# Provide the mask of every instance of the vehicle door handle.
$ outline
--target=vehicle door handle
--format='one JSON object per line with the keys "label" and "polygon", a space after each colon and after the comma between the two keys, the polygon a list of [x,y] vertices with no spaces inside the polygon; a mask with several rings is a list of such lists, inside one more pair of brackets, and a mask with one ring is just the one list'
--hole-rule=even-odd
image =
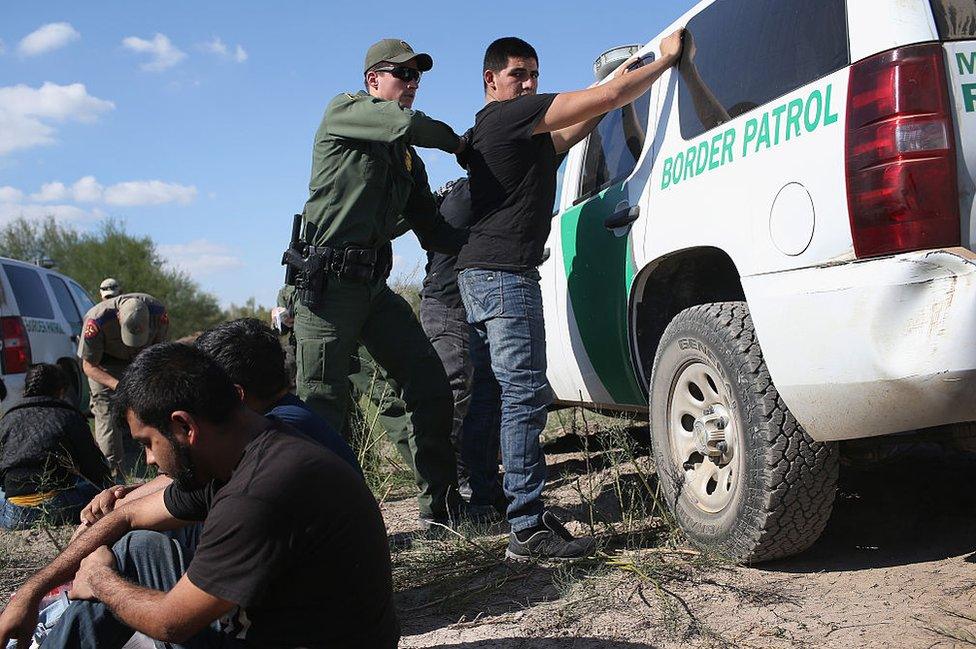
{"label": "vehicle door handle", "polygon": [[74,334],[73,333],[70,337],[70,339],[73,343],[77,343],[78,341],[78,335]]}
{"label": "vehicle door handle", "polygon": [[605,229],[612,230],[627,226],[634,222],[639,218],[640,210],[640,205],[626,207],[616,212],[604,220]]}

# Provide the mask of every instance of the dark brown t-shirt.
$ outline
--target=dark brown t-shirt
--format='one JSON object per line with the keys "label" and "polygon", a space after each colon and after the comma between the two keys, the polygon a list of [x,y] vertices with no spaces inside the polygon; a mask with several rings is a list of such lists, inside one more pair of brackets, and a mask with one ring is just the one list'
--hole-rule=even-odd
{"label": "dark brown t-shirt", "polygon": [[477,113],[465,159],[469,173],[472,216],[469,239],[458,256],[457,269],[479,268],[520,272],[535,268],[542,263],[544,247],[550,231],[559,159],[549,132],[533,136],[533,132],[555,98],[556,94],[524,95],[504,102],[491,102]]}
{"label": "dark brown t-shirt", "polygon": [[222,630],[257,647],[395,647],[400,634],[393,603],[390,555],[385,528],[376,501],[359,475],[341,458],[277,421],[246,446],[243,456],[226,485],[213,482],[201,490],[187,491],[172,483],[163,496],[170,514],[182,520],[205,521],[200,541],[186,574],[192,583],[209,594],[239,604],[237,609],[220,621]]}

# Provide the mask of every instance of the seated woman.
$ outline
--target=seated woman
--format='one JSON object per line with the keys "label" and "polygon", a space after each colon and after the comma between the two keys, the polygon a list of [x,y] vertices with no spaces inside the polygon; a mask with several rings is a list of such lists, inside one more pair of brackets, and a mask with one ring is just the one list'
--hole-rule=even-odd
{"label": "seated woman", "polygon": [[0,527],[7,529],[25,529],[41,521],[50,524],[76,523],[81,509],[105,486],[111,484],[110,470],[94,441],[86,419],[78,409],[63,400],[69,381],[58,365],[39,364],[31,367],[26,374],[23,399],[11,407],[0,420],[0,480],[5,496],[0,513]]}

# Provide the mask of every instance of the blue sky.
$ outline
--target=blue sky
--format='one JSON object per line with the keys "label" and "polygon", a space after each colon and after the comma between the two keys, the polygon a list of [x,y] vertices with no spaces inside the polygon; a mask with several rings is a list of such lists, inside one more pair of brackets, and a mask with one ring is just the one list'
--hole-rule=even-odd
{"label": "blue sky", "polygon": [[[415,107],[464,131],[483,102],[479,70],[485,46],[498,36],[517,35],[531,42],[541,54],[541,91],[574,90],[592,82],[592,60],[610,46],[647,41],[694,4],[691,0],[599,3],[587,2],[455,2],[395,3],[364,0],[349,2],[177,2],[3,2],[0,12],[0,225],[20,215],[38,219],[49,213],[79,229],[95,228],[105,217],[123,221],[129,233],[151,236],[169,263],[182,268],[225,305],[252,297],[269,305],[281,283],[280,255],[287,242],[292,214],[301,209],[306,197],[312,139],[327,101],[338,92],[359,90],[364,50],[377,39],[395,36],[432,55],[436,66],[423,79]],[[452,157],[423,150],[433,188],[462,174]],[[422,252],[411,234],[395,242],[396,273],[407,274],[423,262]]]}

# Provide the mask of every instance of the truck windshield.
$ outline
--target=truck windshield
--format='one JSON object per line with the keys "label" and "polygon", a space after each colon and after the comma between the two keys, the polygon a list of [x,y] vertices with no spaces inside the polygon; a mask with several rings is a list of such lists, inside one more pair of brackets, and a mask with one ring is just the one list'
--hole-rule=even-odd
{"label": "truck windshield", "polygon": [[962,40],[976,37],[976,0],[931,0],[935,21],[941,38],[945,40]]}

